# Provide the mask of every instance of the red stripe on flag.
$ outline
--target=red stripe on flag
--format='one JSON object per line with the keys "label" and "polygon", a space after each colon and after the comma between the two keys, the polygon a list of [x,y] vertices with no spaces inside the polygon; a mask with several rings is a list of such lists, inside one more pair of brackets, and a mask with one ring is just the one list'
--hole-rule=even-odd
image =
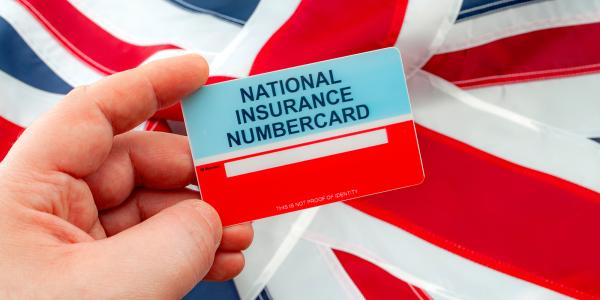
{"label": "red stripe on flag", "polygon": [[600,239],[596,238],[600,225],[600,194],[555,177],[526,168],[493,156],[470,146],[417,125],[417,130],[424,167],[427,177],[423,184],[419,186],[378,195],[345,203],[366,213],[402,228],[432,243],[475,261],[498,270],[577,298],[600,297]]}
{"label": "red stripe on flag", "polygon": [[156,112],[153,116],[153,118],[161,119],[176,120],[182,121],[183,119],[182,108],[180,103],[176,104],[160,110]]}
{"label": "red stripe on flag", "polygon": [[327,1],[311,0],[303,0],[292,16],[265,44],[254,61],[250,74],[256,74],[314,62],[358,53],[394,45],[400,31],[408,0],[385,0],[374,2],[334,0]]}
{"label": "red stripe on flag", "polygon": [[0,118],[0,162],[3,159],[17,139],[24,130],[25,129],[1,117]]}
{"label": "red stripe on flag", "polygon": [[168,124],[165,120],[152,118],[148,120],[147,121],[144,127],[144,130],[148,131],[163,132],[171,133],[172,132]]}
{"label": "red stripe on flag", "polygon": [[366,299],[402,299],[427,300],[431,298],[422,290],[399,279],[372,263],[363,259],[343,251],[332,249],[338,259],[347,273]]}
{"label": "red stripe on flag", "polygon": [[128,43],[119,39],[100,27],[79,11],[67,1],[23,0],[18,1],[29,10],[60,42],[76,56],[102,73],[109,74],[122,71],[136,67],[157,51],[168,49],[177,49],[178,47],[168,44],[141,46]]}
{"label": "red stripe on flag", "polygon": [[484,45],[462,50],[435,55],[423,68],[461,87],[474,87],[557,77],[582,74],[600,71],[600,44],[597,39],[600,34],[600,23],[589,24],[547,29],[527,33],[501,39]]}

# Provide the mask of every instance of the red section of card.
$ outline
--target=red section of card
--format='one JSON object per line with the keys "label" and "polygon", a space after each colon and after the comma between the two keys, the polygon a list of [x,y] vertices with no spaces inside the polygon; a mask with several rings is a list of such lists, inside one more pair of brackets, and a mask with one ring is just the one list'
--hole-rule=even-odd
{"label": "red section of card", "polygon": [[[244,222],[324,204],[352,199],[381,192],[419,184],[424,178],[413,120],[384,126],[387,136],[387,143],[276,167],[235,176],[227,177],[225,164],[242,158],[238,158],[197,166],[196,170],[203,199],[216,208],[225,226]],[[264,155],[266,153],[256,153],[249,157]],[[375,131],[383,128],[374,128],[368,131]],[[284,151],[290,148],[274,150]],[[315,141],[310,144],[323,142]]]}

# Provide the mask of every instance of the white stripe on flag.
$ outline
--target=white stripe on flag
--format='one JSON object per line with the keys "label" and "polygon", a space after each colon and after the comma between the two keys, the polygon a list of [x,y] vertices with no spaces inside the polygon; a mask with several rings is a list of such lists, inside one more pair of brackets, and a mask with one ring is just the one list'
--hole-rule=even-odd
{"label": "white stripe on flag", "polygon": [[455,24],[448,33],[443,44],[439,49],[439,53],[451,52],[477,46],[507,37],[543,29],[558,27],[591,23],[600,21],[600,0],[573,1],[569,0],[554,0],[552,1],[538,1],[532,4],[513,7],[476,18],[472,18]]}
{"label": "white stripe on flag", "polygon": [[[50,93],[36,88],[26,84],[16,79],[0,70],[0,116],[17,125],[26,128],[43,114],[48,111],[65,96],[61,94]],[[132,129],[138,131],[144,131],[145,122]]]}
{"label": "white stripe on flag", "polygon": [[74,87],[94,82],[103,77],[101,74],[90,68],[64,48],[26,9],[15,1],[2,1],[2,5],[0,5],[0,16],[4,17],[13,27],[34,52],[45,62],[47,66],[55,72],[60,77],[69,84]]}
{"label": "white stripe on flag", "polygon": [[129,0],[130,1],[112,0],[96,1],[72,0],[70,2],[80,11],[104,29],[121,39],[130,43],[141,45],[163,44],[168,43],[176,45],[187,50],[202,54],[209,62],[228,45],[241,30],[241,26],[215,17],[211,15],[192,12],[165,1]]}
{"label": "white stripe on flag", "polygon": [[270,292],[274,299],[298,300],[311,299],[364,299],[363,295],[345,271],[336,257],[332,250],[328,247],[310,242],[305,240],[300,240],[267,284]]}
{"label": "white stripe on flag", "polygon": [[255,234],[252,247],[243,252],[247,259],[244,269],[234,280],[237,289],[241,299],[255,299],[265,287],[270,280],[300,239],[305,229],[309,226],[320,207],[316,207],[305,210],[276,216],[265,219],[253,221],[253,225]]}
{"label": "white stripe on flag", "polygon": [[466,91],[482,100],[546,124],[586,137],[593,137],[600,136],[600,102],[597,97],[600,93],[600,74],[599,73],[584,75],[554,79],[550,79],[471,89]]}
{"label": "white stripe on flag", "polygon": [[417,123],[438,132],[513,163],[556,176],[595,191],[600,192],[600,158],[600,145],[588,139],[536,121],[479,99],[444,80],[431,74],[421,71],[408,82],[409,91],[412,96],[413,112]]}
{"label": "white stripe on flag", "polygon": [[1,71],[0,72],[0,116],[22,127],[27,127],[36,119],[56,104],[64,95],[51,93],[37,89],[24,83]]}
{"label": "white stripe on flag", "polygon": [[254,12],[241,31],[227,47],[216,57],[211,66],[211,73],[215,75],[228,76],[238,78],[248,76],[253,63],[257,55],[264,45],[277,30],[285,23],[298,7],[300,0],[261,0]]}
{"label": "white stripe on flag", "polygon": [[401,51],[406,74],[409,77],[420,68],[435,54],[442,43],[447,33],[452,27],[459,13],[462,2],[462,0],[447,0],[443,1],[435,0],[418,0],[414,1],[409,1],[401,31],[395,46]]}
{"label": "white stripe on flag", "polygon": [[[304,234],[304,238],[316,243],[351,253],[371,262],[398,278],[423,289],[435,299],[569,299],[566,296],[545,288],[481,265],[425,241],[397,227],[372,217],[341,203],[336,203],[321,207],[311,225]],[[308,268],[301,272],[311,272]],[[304,289],[311,289],[308,285]],[[285,276],[290,274],[280,274]]]}
{"label": "white stripe on flag", "polygon": [[371,147],[388,143],[388,137],[386,129],[380,129],[378,130],[352,135],[307,145],[247,158],[224,163],[227,177],[231,177],[269,169],[310,160],[342,153]]}

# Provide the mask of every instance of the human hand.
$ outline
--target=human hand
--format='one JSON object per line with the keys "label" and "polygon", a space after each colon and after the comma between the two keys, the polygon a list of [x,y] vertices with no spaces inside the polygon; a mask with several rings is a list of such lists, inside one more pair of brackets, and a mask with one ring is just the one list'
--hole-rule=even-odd
{"label": "human hand", "polygon": [[249,246],[253,233],[249,224],[222,228],[218,215],[210,205],[198,199],[198,193],[184,188],[195,180],[193,164],[186,137],[158,132],[128,132],[159,109],[173,104],[202,85],[207,80],[208,70],[206,62],[196,54],[158,61],[108,77],[92,85],[75,89],[50,111],[26,130],[0,165],[0,298],[181,298],[201,279],[225,280],[241,272],[244,262],[241,251]]}

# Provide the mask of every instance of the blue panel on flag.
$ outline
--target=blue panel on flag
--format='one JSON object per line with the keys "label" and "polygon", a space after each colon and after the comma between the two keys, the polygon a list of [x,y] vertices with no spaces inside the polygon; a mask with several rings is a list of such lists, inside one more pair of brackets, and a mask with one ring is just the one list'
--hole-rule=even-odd
{"label": "blue panel on flag", "polygon": [[189,294],[184,297],[184,300],[211,299],[234,300],[240,300],[237,290],[232,280],[224,282],[215,282],[203,281],[198,284]]}
{"label": "blue panel on flag", "polygon": [[29,85],[39,89],[53,93],[64,94],[68,93],[73,88],[63,80],[42,61],[8,22],[4,18],[0,17],[0,41],[2,41],[0,48],[0,69],[15,78]]}
{"label": "blue panel on flag", "polygon": [[540,0],[464,0],[457,21],[467,18],[490,12],[501,9],[530,2],[538,1]]}
{"label": "blue panel on flag", "polygon": [[210,14],[223,19],[240,24],[245,24],[254,11],[260,0],[169,0],[187,9],[198,12]]}
{"label": "blue panel on flag", "polygon": [[271,295],[266,287],[259,293],[255,300],[272,300],[274,299]]}

